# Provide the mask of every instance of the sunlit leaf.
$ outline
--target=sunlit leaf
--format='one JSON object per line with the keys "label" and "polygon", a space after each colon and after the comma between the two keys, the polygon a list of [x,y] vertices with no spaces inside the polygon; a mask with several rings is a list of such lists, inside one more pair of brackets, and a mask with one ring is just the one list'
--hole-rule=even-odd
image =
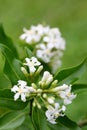
{"label": "sunlit leaf", "polygon": [[21,111],[15,111],[7,113],[1,117],[0,118],[0,130],[7,130],[14,129],[19,126],[24,122],[25,117],[25,113]]}
{"label": "sunlit leaf", "polygon": [[2,44],[0,44],[0,48],[2,52],[3,56],[4,55],[6,59],[4,70],[5,73],[11,81],[12,84],[16,84],[18,80],[19,80],[22,79],[20,80],[25,79],[25,77],[22,72],[21,69],[22,63],[14,57],[14,56],[11,50],[6,46]]}
{"label": "sunlit leaf", "polygon": [[18,56],[16,48],[13,43],[11,39],[7,36],[6,35],[4,31],[3,27],[0,23],[0,44],[1,42],[4,46],[5,45],[12,50],[13,53],[17,58]]}
{"label": "sunlit leaf", "polygon": [[57,72],[54,78],[59,80],[57,81],[61,83],[65,83],[69,84],[74,82],[79,79],[82,73],[84,72],[85,68],[85,64],[86,60],[85,59],[82,63],[74,67],[67,69],[65,69],[59,72]]}

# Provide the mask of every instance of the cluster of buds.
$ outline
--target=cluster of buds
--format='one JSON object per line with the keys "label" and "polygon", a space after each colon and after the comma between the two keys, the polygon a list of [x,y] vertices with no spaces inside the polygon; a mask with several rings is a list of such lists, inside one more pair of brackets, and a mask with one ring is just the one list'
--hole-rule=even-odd
{"label": "cluster of buds", "polygon": [[31,26],[29,30],[24,28],[23,30],[24,32],[20,37],[21,40],[25,40],[26,43],[34,46],[34,52],[37,57],[42,61],[48,64],[49,64],[49,65],[52,69],[53,72],[55,72],[57,68],[61,66],[61,57],[63,56],[63,52],[65,49],[65,41],[61,36],[61,34],[58,28],[51,28],[48,26],[44,26],[40,24],[36,25],[38,26]]}
{"label": "cluster of buds", "polygon": [[[32,58],[27,58],[25,59],[26,63],[23,63],[24,67],[21,68],[22,72],[26,75],[28,80],[29,80],[29,86],[28,83],[26,81],[20,80],[18,81],[17,85],[14,85],[12,89],[11,87],[11,91],[15,93],[14,98],[15,101],[21,98],[22,101],[25,102],[28,100],[33,99],[33,107],[37,106],[40,110],[43,106],[47,109],[45,113],[46,116],[48,121],[53,124],[56,124],[56,119],[60,116],[64,116],[64,113],[66,109],[66,105],[67,105],[73,102],[71,101],[77,96],[71,92],[71,85],[69,86],[65,84],[58,86],[58,82],[57,80],[53,80],[53,75],[49,73],[51,72],[45,71],[41,77],[40,73],[43,68],[41,65],[41,63],[34,57],[30,57]],[[37,74],[38,80],[35,80],[35,77]],[[61,99],[61,104],[60,102]],[[27,66],[27,69],[26,67]]]}

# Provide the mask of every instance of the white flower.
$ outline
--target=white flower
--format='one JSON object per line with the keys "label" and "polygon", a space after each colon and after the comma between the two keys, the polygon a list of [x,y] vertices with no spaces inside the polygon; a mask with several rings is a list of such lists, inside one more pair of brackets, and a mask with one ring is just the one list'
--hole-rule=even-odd
{"label": "white flower", "polygon": [[50,27],[49,29],[49,26],[44,26],[40,24],[39,24],[36,26],[32,25],[31,27],[31,31],[32,30],[37,33],[40,37],[40,39],[43,35],[47,35],[49,31]]}
{"label": "white flower", "polygon": [[58,28],[54,28],[50,29],[49,33],[47,33],[49,34],[43,37],[43,41],[46,42],[51,49],[54,48],[58,49],[59,50],[65,50],[65,41],[61,36],[61,34]]}
{"label": "white flower", "polygon": [[55,107],[49,106],[47,111],[45,113],[46,116],[48,121],[52,124],[56,124],[56,119],[60,116],[64,116],[63,111],[64,113],[66,109],[65,105],[64,107],[63,105],[61,109],[59,103],[55,103],[54,106]]}
{"label": "white flower", "polygon": [[53,76],[47,71],[45,71],[43,75],[42,79],[39,83],[41,86],[48,85],[53,81]]}
{"label": "white flower", "polygon": [[36,56],[46,63],[50,62],[50,61],[54,54],[54,51],[53,53],[51,49],[49,45],[48,47],[48,43],[47,45],[43,43],[40,44],[36,47],[38,48],[36,52]]}
{"label": "white flower", "polygon": [[49,28],[49,26],[44,26],[40,24],[39,24],[36,26],[32,25],[30,29],[31,30],[27,30],[25,27],[23,30],[24,32],[20,37],[21,40],[25,40],[27,42],[25,43],[31,44],[37,42],[39,42],[43,35],[44,35],[48,34]]}
{"label": "white flower", "polygon": [[[71,92],[71,86],[65,85],[66,84],[62,85],[66,87],[66,89],[65,90],[59,91],[60,98],[61,97],[64,101],[65,106],[66,105],[71,104],[73,99],[77,97],[76,96],[75,94]],[[67,88],[67,86],[68,86],[68,87]]]}
{"label": "white flower", "polygon": [[36,59],[38,58],[33,57],[31,58],[25,58],[26,62],[26,63],[23,64],[29,67],[29,70],[31,74],[35,72],[36,70],[35,66],[39,66],[41,63]]}
{"label": "white flower", "polygon": [[32,30],[28,30],[25,28],[23,29],[24,33],[24,35],[23,33],[20,37],[21,40],[25,40],[27,42],[25,43],[31,44],[35,42],[38,42],[40,40],[40,36],[37,34],[38,33]]}
{"label": "white flower", "polygon": [[15,93],[14,98],[15,102],[20,96],[22,98],[20,99],[24,102],[26,102],[26,98],[30,93],[35,92],[35,89],[32,87],[27,86],[27,82],[23,81],[24,80],[19,80],[17,85],[14,85],[12,89],[11,87],[11,92],[14,92]]}

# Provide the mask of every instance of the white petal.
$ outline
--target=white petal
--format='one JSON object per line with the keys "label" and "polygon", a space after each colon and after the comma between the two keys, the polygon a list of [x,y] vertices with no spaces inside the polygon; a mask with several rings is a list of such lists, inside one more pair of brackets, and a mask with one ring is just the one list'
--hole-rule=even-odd
{"label": "white petal", "polygon": [[66,98],[64,100],[64,104],[67,105],[72,103],[72,101]]}
{"label": "white petal", "polygon": [[19,98],[20,94],[21,93],[16,93],[14,96],[14,100],[17,100]]}
{"label": "white petal", "polygon": [[22,80],[19,80],[18,83],[18,85],[22,86],[26,86],[27,84],[27,82]]}
{"label": "white petal", "polygon": [[36,70],[37,69],[33,66],[31,66],[30,69],[30,73],[34,73]]}
{"label": "white petal", "polygon": [[17,85],[14,85],[12,89],[11,87],[11,92],[12,92],[16,93],[19,89]]}
{"label": "white petal", "polygon": [[21,96],[21,100],[24,102],[26,102],[26,98],[24,93],[22,93]]}

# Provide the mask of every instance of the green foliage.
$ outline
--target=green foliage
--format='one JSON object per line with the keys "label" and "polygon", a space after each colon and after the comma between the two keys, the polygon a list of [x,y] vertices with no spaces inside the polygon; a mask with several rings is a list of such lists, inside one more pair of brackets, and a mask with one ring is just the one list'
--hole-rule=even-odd
{"label": "green foliage", "polygon": [[6,46],[2,44],[0,44],[0,48],[2,52],[6,59],[4,70],[5,73],[11,81],[12,84],[16,84],[19,79],[24,79],[25,78],[22,72],[21,73],[21,69],[22,63],[18,60],[17,60],[13,54],[12,50],[11,50]]}
{"label": "green foliage", "polygon": [[14,97],[13,94],[10,89],[4,89],[0,90],[0,107],[5,107],[9,109],[16,110],[21,110],[25,108],[27,106],[28,102],[23,103],[23,102],[19,100],[20,101],[14,101]]}
{"label": "green foliage", "polygon": [[11,39],[7,36],[6,35],[4,31],[3,27],[0,23],[0,43],[2,43],[4,45],[8,46],[8,48],[10,48],[15,57],[19,57],[18,56],[16,48],[13,43]]}
{"label": "green foliage", "polygon": [[6,113],[6,114],[0,117],[0,130],[7,130],[14,129],[22,124],[25,118],[25,113],[22,111],[14,111],[12,112]]}
{"label": "green foliage", "polygon": [[[5,108],[7,108],[11,110],[15,110],[16,111],[12,111],[3,115],[1,115],[0,120],[0,130],[6,130],[17,129],[21,129],[21,123],[25,130],[26,129],[30,127],[24,124],[26,124],[24,120],[25,120],[25,113],[27,113],[27,109],[24,110],[26,111],[22,111],[22,109],[26,108],[28,105],[28,100],[27,102],[23,102],[19,100],[15,101],[14,100],[14,96],[10,89],[4,89],[0,90],[0,107]],[[5,62],[4,71],[5,74],[9,79],[12,84],[12,85],[17,84],[17,81],[20,80],[27,80],[21,70],[22,63],[21,62],[18,56],[17,51],[13,43],[5,34],[2,26],[0,26],[0,49],[5,58]],[[45,130],[50,128],[52,130],[58,130],[56,129],[63,130],[80,130],[80,129],[77,124],[71,120],[66,116],[62,117],[59,117],[57,120],[57,124],[55,125],[53,125],[49,123],[47,123],[44,110],[42,109],[38,109],[37,107],[33,107],[32,113],[31,113],[30,117],[32,121],[31,123],[35,130]],[[54,79],[58,79],[59,84],[64,84],[62,83],[70,84],[74,83],[77,79],[79,79],[84,70],[85,66],[85,59],[82,63],[77,66],[67,69],[65,69],[61,71],[56,73]],[[80,90],[82,89],[86,89],[87,87],[87,85],[81,84],[76,84],[72,86],[72,91]],[[25,47],[25,50],[28,57],[34,56],[33,55],[31,51],[28,47]],[[47,67],[46,64],[44,65],[47,70],[49,70],[48,65]],[[33,80],[37,80],[38,76],[36,79]],[[29,122],[27,121],[26,121],[27,123]],[[21,110],[21,111],[17,111],[20,110]]]}
{"label": "green foliage", "polygon": [[35,130],[46,130],[47,127],[46,122],[46,118],[44,113],[43,110],[39,109],[39,111],[37,107],[35,107],[34,109],[33,107],[32,119],[33,125],[34,123]]}
{"label": "green foliage", "polygon": [[48,125],[51,129],[52,130],[58,130],[56,129],[63,130],[81,130],[77,124],[73,121],[71,120],[66,116],[62,117],[59,117],[57,120],[57,124],[53,126],[53,125],[48,123]]}
{"label": "green foliage", "polygon": [[62,84],[62,83],[71,84],[76,81],[80,78],[82,73],[84,72],[85,68],[85,64],[86,60],[85,59],[82,63],[74,67],[67,69],[61,70],[61,71],[56,73],[54,78],[59,80],[57,81]]}

